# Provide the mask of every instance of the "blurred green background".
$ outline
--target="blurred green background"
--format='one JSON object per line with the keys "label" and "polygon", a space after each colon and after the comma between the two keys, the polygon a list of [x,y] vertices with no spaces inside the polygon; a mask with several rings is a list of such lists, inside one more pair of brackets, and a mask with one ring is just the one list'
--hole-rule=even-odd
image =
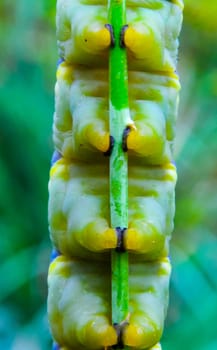
{"label": "blurred green background", "polygon": [[[51,345],[46,316],[46,300],[47,292],[46,279],[50,248],[47,226],[47,184],[52,145],[51,133],[54,102],[53,92],[57,57],[55,33],[55,1],[36,0],[1,0],[0,5],[0,184],[1,191],[0,202],[0,225],[1,233],[0,256],[0,273],[2,280],[0,288],[0,348],[16,350],[49,350]],[[179,178],[177,188],[177,208],[171,255],[173,264],[173,274],[171,283],[170,304],[163,341],[164,350],[217,350],[217,169],[217,22],[216,18],[217,8],[216,0],[186,0],[184,24],[180,41],[179,72],[182,83],[179,118],[177,126],[176,156]]]}

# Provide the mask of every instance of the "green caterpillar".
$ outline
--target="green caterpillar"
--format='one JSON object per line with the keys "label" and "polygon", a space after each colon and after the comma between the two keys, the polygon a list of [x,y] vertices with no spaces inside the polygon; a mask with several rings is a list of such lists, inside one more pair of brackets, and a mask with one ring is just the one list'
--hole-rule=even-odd
{"label": "green caterpillar", "polygon": [[[101,349],[115,346],[118,342],[117,333],[111,322],[111,291],[110,251],[117,247],[118,241],[116,230],[110,227],[109,190],[109,167],[107,155],[111,149],[112,139],[109,131],[108,72],[108,60],[109,50],[113,40],[111,29],[108,25],[108,3],[104,0],[57,0],[57,34],[59,54],[62,60],[57,71],[57,81],[55,91],[55,110],[53,128],[53,139],[56,152],[58,156],[51,169],[49,187],[49,225],[51,239],[55,248],[60,254],[52,260],[49,271],[48,315],[52,334],[59,350],[78,350]],[[126,0],[127,24],[122,33],[122,44],[127,48],[129,75],[129,99],[130,115],[124,145],[129,155],[129,224],[123,238],[123,246],[129,253],[129,281],[130,309],[122,339],[124,345],[137,349],[158,350],[168,303],[168,290],[171,266],[168,257],[175,208],[174,201],[174,193],[176,181],[176,170],[173,164],[173,144],[175,133],[175,123],[180,85],[175,71],[178,46],[178,37],[181,27],[183,5],[182,1],[145,0]]]}

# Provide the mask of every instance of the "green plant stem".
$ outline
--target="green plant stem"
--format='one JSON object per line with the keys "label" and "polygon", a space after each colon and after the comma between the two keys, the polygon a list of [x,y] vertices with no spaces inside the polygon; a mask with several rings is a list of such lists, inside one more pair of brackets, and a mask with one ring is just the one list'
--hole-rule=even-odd
{"label": "green plant stem", "polygon": [[[121,29],[126,23],[125,12],[125,1],[109,0],[109,21],[113,28],[115,40],[115,46],[110,51],[109,69],[110,81],[110,133],[114,138],[114,147],[110,159],[110,205],[111,225],[114,229],[118,227],[127,228],[128,224],[128,166],[127,153],[123,152],[122,144],[123,132],[129,123],[130,119],[128,104],[128,83],[126,50],[120,47],[120,37]],[[119,324],[126,319],[128,312],[128,288],[128,252],[118,252],[114,250],[112,253],[112,322]]]}

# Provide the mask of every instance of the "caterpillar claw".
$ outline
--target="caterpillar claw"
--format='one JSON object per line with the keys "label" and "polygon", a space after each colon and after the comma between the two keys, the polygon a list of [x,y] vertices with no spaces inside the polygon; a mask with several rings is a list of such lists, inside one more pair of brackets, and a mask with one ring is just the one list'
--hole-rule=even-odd
{"label": "caterpillar claw", "polygon": [[121,30],[120,37],[120,46],[121,48],[125,48],[126,47],[125,42],[125,33],[129,26],[128,24],[127,24],[123,26]]}
{"label": "caterpillar claw", "polygon": [[114,137],[110,135],[110,141],[108,149],[104,152],[104,156],[110,156],[114,147],[114,143],[115,143]]}
{"label": "caterpillar claw", "polygon": [[127,152],[129,148],[128,145],[128,138],[131,132],[136,131],[136,128],[134,124],[130,124],[132,125],[127,125],[127,126],[124,130],[122,138],[122,148],[124,152]]}
{"label": "caterpillar claw", "polygon": [[116,251],[122,253],[120,252],[125,252],[124,241],[124,239],[125,231],[128,229],[124,228],[116,227],[117,241]]}
{"label": "caterpillar claw", "polygon": [[115,40],[113,27],[109,24],[105,24],[105,28],[109,31],[110,35],[110,46],[112,49],[115,45]]}
{"label": "caterpillar claw", "polygon": [[124,347],[123,334],[126,327],[129,323],[128,320],[129,316],[127,316],[126,320],[125,320],[120,323],[114,323],[113,326],[117,334],[117,343],[111,347],[113,348],[111,349],[123,349]]}
{"label": "caterpillar claw", "polygon": [[129,126],[127,126],[124,130],[122,140],[122,148],[124,152],[127,152],[128,150],[127,139],[129,135],[130,131],[131,130]]}

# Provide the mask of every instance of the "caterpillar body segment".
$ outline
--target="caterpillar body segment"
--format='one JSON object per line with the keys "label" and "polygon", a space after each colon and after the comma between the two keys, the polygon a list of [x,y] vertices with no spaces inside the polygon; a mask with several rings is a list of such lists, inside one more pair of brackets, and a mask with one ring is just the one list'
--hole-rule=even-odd
{"label": "caterpillar body segment", "polygon": [[[72,350],[87,349],[101,349],[104,347],[109,347],[116,344],[117,340],[117,335],[114,328],[111,325],[110,317],[111,303],[111,289],[110,268],[109,264],[100,264],[95,261],[90,262],[83,260],[74,260],[63,256],[59,256],[51,263],[49,273],[48,283],[49,287],[48,308],[49,319],[53,335],[58,344]],[[168,300],[168,288],[170,272],[170,263],[166,257],[160,261],[150,262],[130,262],[129,280],[130,304],[129,325],[125,326],[123,338],[125,344],[140,349],[149,349],[158,341],[162,333],[163,326]]]}
{"label": "caterpillar body segment", "polygon": [[[68,65],[64,62],[60,64],[57,73],[57,81],[55,89],[56,101],[55,103],[56,107],[54,118],[53,131],[53,138],[56,148],[65,158],[82,160],[89,162],[106,163],[103,154],[109,149],[110,141],[109,127],[108,86],[108,71],[104,69],[99,69],[72,65]],[[129,102],[131,117],[128,121],[131,130],[126,140],[126,144],[131,162],[147,164],[161,165],[170,162],[172,159],[173,142],[175,134],[175,123],[177,112],[178,93],[180,88],[178,77],[174,74],[165,75],[157,73],[153,73],[129,71]]]}
{"label": "caterpillar body segment", "polygon": [[[117,247],[117,238],[115,230],[110,228],[109,189],[108,164],[88,164],[72,161],[62,158],[55,163],[51,169],[49,188],[49,220],[51,239],[58,250],[67,256],[97,259],[107,259],[111,249]],[[124,237],[124,247],[133,253],[139,253],[138,258],[145,260],[155,259],[168,254],[168,242],[173,228],[174,206],[174,190],[176,182],[176,171],[174,165],[168,164],[161,167],[144,167],[133,165],[129,166],[129,225]],[[95,254],[106,250],[108,254]]]}
{"label": "caterpillar body segment", "polygon": [[[60,60],[57,72],[57,82],[55,88],[55,110],[53,126],[53,139],[55,148],[50,175],[49,188],[49,227],[51,240],[56,250],[53,254],[48,277],[48,315],[51,331],[55,342],[54,349],[69,350],[97,350],[117,348],[119,342],[117,329],[112,325],[111,302],[111,250],[116,248],[118,244],[117,230],[111,228],[109,196],[109,159],[104,155],[111,153],[112,137],[109,124],[109,82],[108,63],[109,51],[114,44],[112,29],[108,24],[108,0],[57,0],[57,35]],[[127,22],[120,35],[120,45],[127,50],[128,60],[129,101],[130,115],[127,122],[127,127],[123,134],[123,148],[128,154],[128,227],[124,230],[122,244],[124,249],[129,252],[129,313],[123,323],[121,330],[121,344],[135,350],[161,350],[160,342],[168,303],[168,290],[171,266],[168,257],[175,208],[174,192],[176,181],[176,170],[172,162],[178,99],[180,86],[176,70],[178,39],[181,26],[183,4],[182,0],[126,0]]]}
{"label": "caterpillar body segment", "polygon": [[[131,0],[126,1],[127,15],[127,23],[129,26],[125,31],[123,40],[128,50],[128,64],[130,70],[175,72],[178,46],[178,36],[181,29],[183,1],[149,0]],[[67,63],[80,64],[93,67],[103,66],[107,68],[108,64],[108,52],[111,44],[111,40],[109,31],[105,26],[108,21],[108,3],[106,0],[102,1],[64,0],[57,0],[57,35],[59,54]]]}
{"label": "caterpillar body segment", "polygon": [[[56,91],[56,109],[54,123],[54,144],[64,157],[92,160],[92,151],[99,162],[104,160],[97,151],[105,152],[109,148],[108,103],[108,56],[110,44],[104,46],[105,36],[102,31],[108,30],[105,26],[107,22],[107,1],[73,1],[58,0],[57,5],[57,36],[60,57],[66,61],[58,69]],[[127,141],[127,147],[134,156],[142,156],[144,162],[154,164],[163,164],[172,160],[171,148],[174,137],[174,122],[176,118],[178,93],[180,86],[175,72],[179,33],[182,19],[182,10],[181,1],[177,2],[146,0],[144,1],[127,1],[127,20],[129,24],[124,34],[123,40],[128,50],[129,80],[129,103],[132,119],[135,126]],[[96,40],[88,39],[97,36]],[[130,119],[128,125],[133,125]]]}

